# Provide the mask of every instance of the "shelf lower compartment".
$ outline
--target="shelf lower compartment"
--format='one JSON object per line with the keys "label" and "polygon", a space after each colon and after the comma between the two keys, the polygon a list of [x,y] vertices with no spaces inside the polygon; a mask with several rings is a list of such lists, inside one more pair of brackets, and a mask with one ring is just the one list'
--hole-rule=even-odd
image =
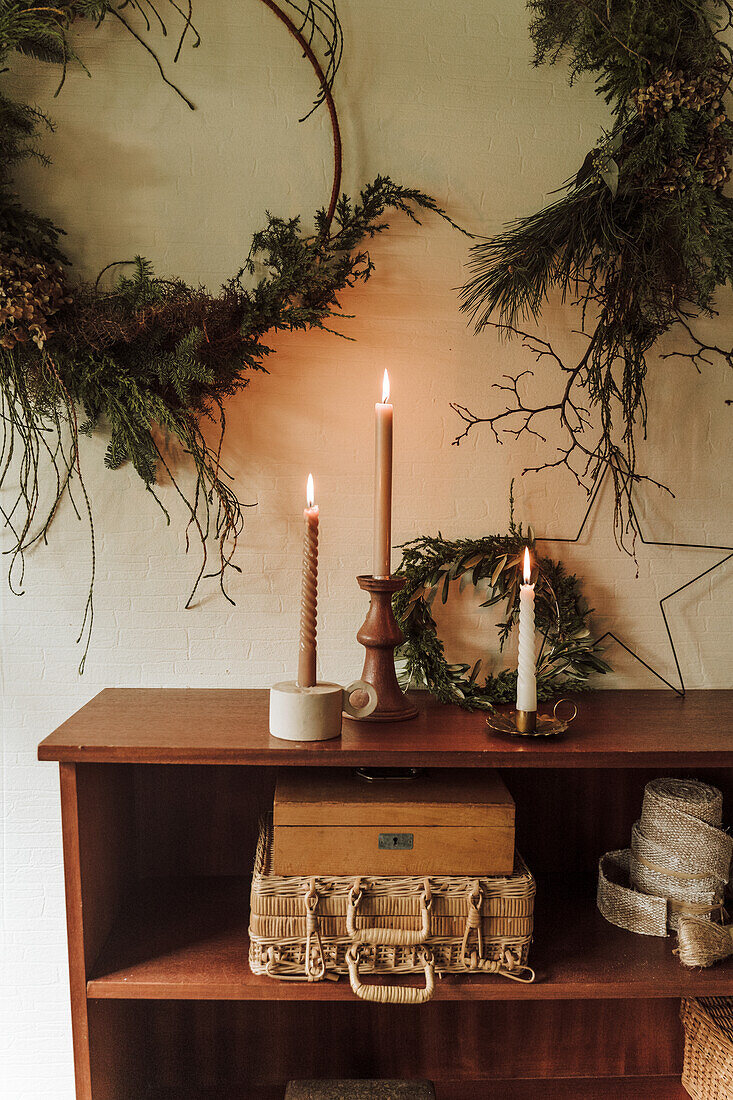
{"label": "shelf lower compartment", "polygon": [[[247,963],[248,943],[249,883],[247,877],[144,879],[134,886],[88,979],[86,992],[89,999],[166,1000],[355,1001],[347,979],[317,983],[283,982],[251,974]],[[634,999],[733,995],[733,959],[704,971],[685,971],[672,952],[673,940],[633,935],[608,924],[595,909],[595,883],[587,876],[548,875],[538,878],[534,941],[529,960],[537,975],[536,983],[527,985],[492,976],[448,976],[436,982],[435,1001]],[[388,979],[392,982],[419,985],[417,978]]]}

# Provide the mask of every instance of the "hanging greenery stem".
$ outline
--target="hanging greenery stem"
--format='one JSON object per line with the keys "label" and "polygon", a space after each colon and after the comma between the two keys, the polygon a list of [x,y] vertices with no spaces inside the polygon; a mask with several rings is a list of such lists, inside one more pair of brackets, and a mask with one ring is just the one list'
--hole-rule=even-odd
{"label": "hanging greenery stem", "polygon": [[[474,319],[477,330],[490,326],[507,336],[520,338],[525,348],[557,373],[557,396],[545,404],[533,403],[526,387],[531,370],[507,377],[497,387],[509,395],[505,408],[479,416],[460,403],[452,406],[466,424],[456,444],[479,424],[489,424],[496,437],[534,435],[542,439],[554,420],[565,437],[555,456],[533,470],[564,466],[589,490],[607,466],[615,487],[615,528],[621,543],[632,528],[628,505],[634,487],[643,480],[660,483],[637,467],[636,441],[647,425],[646,381],[652,349],[669,329],[680,335],[681,348],[658,359],[688,358],[699,368],[716,358],[733,366],[733,348],[710,345],[696,335],[691,322],[700,315],[713,315],[716,288],[733,280],[733,200],[723,189],[730,175],[733,129],[723,101],[733,78],[733,51],[727,40],[733,25],[733,6],[725,0],[529,0],[536,66],[568,57],[571,79],[589,72],[612,111],[613,123],[555,202],[472,249],[471,278],[462,291],[462,308]],[[537,321],[552,291],[572,301],[585,343],[578,357],[570,358],[524,328],[527,318]]]}
{"label": "hanging greenery stem", "polygon": [[[41,156],[33,140],[47,119],[36,110],[0,95],[0,414],[2,421],[0,488],[17,475],[17,493],[0,511],[11,536],[9,580],[12,590],[22,592],[25,554],[40,540],[45,540],[60,500],[68,491],[78,515],[89,519],[92,564],[89,593],[80,639],[85,639],[82,671],[93,623],[94,529],[80,462],[80,436],[102,425],[110,433],[105,462],[113,470],[129,462],[168,516],[154,490],[159,469],[164,468],[188,511],[188,525],[202,546],[202,559],[187,605],[207,571],[210,536],[217,546],[213,574],[223,589],[243,526],[245,509],[222,462],[226,400],[247,385],[251,371],[266,371],[269,335],[281,330],[325,329],[342,316],[339,293],[369,278],[374,267],[364,243],[386,228],[385,211],[399,210],[415,221],[418,207],[446,216],[429,196],[379,175],[353,202],[340,193],[340,139],[331,88],[341,54],[341,28],[333,2],[316,0],[288,5],[303,21],[300,29],[273,0],[264,0],[297,39],[318,75],[320,90],[314,106],[326,101],[331,117],[334,141],[334,182],[329,208],[316,212],[313,232],[305,232],[299,217],[284,219],[269,215],[264,229],[256,233],[242,268],[215,294],[177,278],[160,278],[142,256],[107,266],[118,275],[114,284],[70,282],[60,244],[61,229],[26,208],[13,191],[12,171],[25,157]],[[144,39],[153,18],[166,30],[157,8],[131,1],[117,5],[105,0],[75,0],[48,8],[25,0],[0,4],[0,65],[15,51],[61,67],[61,87],[68,64],[79,61],[68,33],[74,20],[115,18],[150,52],[167,84],[193,109],[191,101],[168,79],[156,54]],[[189,493],[161,445],[165,436],[172,437],[192,463],[196,483]],[[174,61],[188,35],[194,48],[200,40],[192,22],[192,7],[167,0],[183,22]],[[51,472],[51,505],[41,484],[48,467]],[[313,51],[317,42],[329,58],[324,70]],[[216,425],[214,444],[204,429],[207,420]],[[131,14],[145,21],[139,32],[128,19]],[[81,496],[81,507],[74,497],[75,482]]]}

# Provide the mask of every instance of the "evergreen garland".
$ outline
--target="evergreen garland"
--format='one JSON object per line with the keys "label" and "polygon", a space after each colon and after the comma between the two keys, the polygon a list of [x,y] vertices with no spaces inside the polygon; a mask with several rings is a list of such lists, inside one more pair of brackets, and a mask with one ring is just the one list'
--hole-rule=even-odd
{"label": "evergreen garland", "polygon": [[[80,462],[79,437],[101,425],[110,432],[105,463],[112,470],[129,461],[154,497],[157,472],[163,466],[188,509],[188,523],[200,540],[203,558],[188,603],[206,572],[210,534],[218,545],[215,570],[222,588],[243,526],[244,508],[221,461],[226,399],[247,385],[250,371],[266,371],[267,335],[280,330],[333,329],[329,322],[342,317],[339,293],[369,278],[374,267],[364,243],[388,227],[382,216],[391,208],[417,221],[415,210],[421,207],[445,216],[429,196],[380,176],[353,201],[342,195],[332,212],[317,211],[313,233],[304,232],[300,218],[282,219],[268,214],[266,227],[255,235],[243,267],[216,295],[175,278],[158,277],[143,257],[109,267],[120,271],[113,289],[68,281],[58,226],[25,208],[13,191],[12,171],[23,158],[42,155],[35,142],[40,128],[50,124],[41,111],[0,97],[0,488],[11,475],[18,477],[17,497],[1,514],[13,537],[8,578],[12,591],[22,592],[25,554],[39,540],[45,541],[57,507],[65,492],[90,525],[92,558],[90,588],[80,638],[86,637],[83,666],[93,622],[94,528]],[[147,19],[146,11],[162,19],[154,6],[106,0],[74,0],[50,8],[22,0],[0,2],[0,64],[4,67],[14,51],[61,67],[60,88],[69,63],[79,63],[68,34],[74,20],[116,18],[152,53],[121,12],[129,7]],[[333,5],[320,0],[292,8],[302,13],[314,35],[324,14],[332,37],[327,86],[338,64],[340,27]],[[194,466],[195,489],[187,494],[161,449],[161,433],[175,438]],[[201,429],[206,418],[218,424],[218,441],[212,448]],[[52,470],[53,500],[48,508],[42,482],[46,466]],[[198,44],[189,5],[177,52],[190,32]],[[155,57],[162,76],[191,107],[190,101],[169,81]]]}
{"label": "evergreen garland", "polygon": [[[733,25],[733,5],[725,0],[529,0],[535,66],[568,58],[571,82],[578,74],[594,73],[598,90],[612,109],[613,123],[553,204],[510,225],[503,233],[472,248],[471,278],[463,290],[462,308],[474,318],[478,330],[489,325],[520,339],[532,354],[558,371],[557,399],[536,406],[527,395],[525,371],[498,387],[510,395],[506,407],[493,415],[479,416],[458,403],[453,406],[465,422],[464,437],[479,423],[488,423],[498,440],[502,433],[544,435],[549,418],[558,422],[565,438],[558,455],[537,469],[565,465],[588,490],[608,465],[615,487],[617,529],[622,540],[630,528],[628,507],[634,486],[642,480],[660,483],[637,468],[636,443],[647,422],[646,378],[652,349],[669,329],[680,335],[681,349],[660,357],[690,359],[698,369],[716,356],[733,367],[733,348],[711,346],[695,334],[692,323],[697,316],[715,314],[715,290],[733,280],[733,199],[723,189],[730,175],[733,127],[723,104],[733,78],[733,51],[727,41]],[[523,327],[527,318],[537,320],[552,290],[573,301],[586,342],[578,359],[569,359]]]}
{"label": "evergreen garland", "polygon": [[[397,573],[407,579],[406,585],[394,598],[395,615],[406,639],[396,654],[402,687],[427,688],[440,702],[456,704],[466,709],[492,709],[495,704],[512,702],[516,697],[517,669],[482,673],[483,661],[448,664],[430,607],[439,593],[443,605],[447,602],[453,582],[470,583],[485,596],[480,608],[505,603],[504,616],[496,626],[502,651],[519,617],[519,597],[525,546],[534,549],[534,532],[530,526],[525,536],[521,524],[515,525],[512,513],[508,534],[448,541],[439,532],[437,537],[421,536],[401,546],[404,555]],[[589,676],[610,670],[588,628],[591,610],[582,594],[579,578],[566,573],[561,563],[533,554],[532,580],[535,585],[535,607],[537,631],[545,637],[537,662],[537,696],[541,702],[564,692],[587,691]]]}

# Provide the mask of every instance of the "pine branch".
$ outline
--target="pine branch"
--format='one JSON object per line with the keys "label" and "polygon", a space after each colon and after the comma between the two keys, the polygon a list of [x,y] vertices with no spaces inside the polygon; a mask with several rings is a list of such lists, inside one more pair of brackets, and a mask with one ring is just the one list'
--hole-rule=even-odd
{"label": "pine branch", "polygon": [[[614,526],[621,543],[630,518],[625,486],[645,481],[667,488],[636,466],[636,436],[647,429],[646,377],[657,340],[676,325],[685,328],[694,350],[668,353],[660,358],[688,358],[698,368],[713,355],[731,363],[729,350],[700,341],[690,326],[696,316],[713,313],[716,288],[733,280],[733,199],[724,192],[733,151],[733,127],[722,102],[733,78],[733,53],[719,35],[732,13],[729,2],[707,6],[683,0],[613,0],[530,0],[536,65],[568,58],[571,77],[592,72],[616,119],[556,200],[532,216],[519,219],[495,237],[473,246],[469,265],[470,277],[461,294],[461,305],[479,331],[489,326],[522,340],[524,348],[557,377],[557,399],[537,407],[517,389],[527,371],[507,380],[512,403],[495,414],[479,416],[458,401],[452,405],[465,424],[456,444],[480,424],[489,424],[497,441],[506,436],[534,435],[545,441],[547,424],[558,424],[566,440],[553,457],[533,470],[565,466],[588,488],[607,465],[612,469],[615,494]],[[526,319],[538,320],[551,295],[556,295],[578,315],[577,331],[588,341],[582,356],[566,362],[547,342],[523,329]]]}

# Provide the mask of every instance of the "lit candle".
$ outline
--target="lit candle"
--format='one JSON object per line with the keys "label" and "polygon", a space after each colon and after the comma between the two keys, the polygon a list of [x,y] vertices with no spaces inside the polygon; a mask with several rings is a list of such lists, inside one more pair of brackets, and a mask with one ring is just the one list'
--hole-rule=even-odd
{"label": "lit candle", "polygon": [[314,687],[316,683],[316,635],[319,508],[314,503],[314,481],[310,473],[307,480],[307,506],[304,512],[305,531],[304,536],[298,676],[298,685],[302,688]]}
{"label": "lit candle", "polygon": [[375,496],[374,519],[374,551],[373,574],[375,578],[387,578],[391,576],[391,529],[392,483],[393,419],[393,406],[388,401],[390,393],[389,375],[384,370],[382,402],[375,405]]}
{"label": "lit candle", "polygon": [[534,585],[529,583],[531,574],[529,550],[525,547],[523,575],[524,583],[520,587],[518,662],[517,693],[517,712],[536,712],[537,706],[534,602],[535,598]]}

